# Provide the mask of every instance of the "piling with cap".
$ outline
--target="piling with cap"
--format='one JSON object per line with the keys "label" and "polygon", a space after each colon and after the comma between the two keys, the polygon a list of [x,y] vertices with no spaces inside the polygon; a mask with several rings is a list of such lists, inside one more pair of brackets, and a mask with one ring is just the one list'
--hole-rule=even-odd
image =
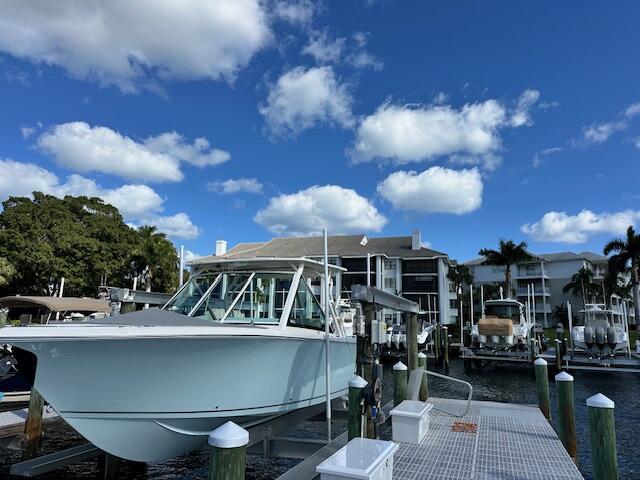
{"label": "piling with cap", "polygon": [[409,370],[417,369],[418,363],[418,334],[417,313],[409,313],[407,320],[407,328],[406,332],[407,344],[407,362]]}
{"label": "piling with cap", "polygon": [[574,390],[573,385],[574,377],[565,371],[562,371],[555,376],[555,380],[558,405],[558,421],[559,435],[562,442],[570,457],[577,463],[577,443],[576,428],[574,406]]}
{"label": "piling with cap", "polygon": [[424,369],[424,374],[421,383],[419,393],[419,397],[420,401],[426,401],[428,398],[428,375],[426,374],[427,368],[427,355],[422,352],[418,353],[418,367]]}
{"label": "piling with cap", "polygon": [[551,420],[550,409],[549,388],[547,362],[542,358],[537,358],[534,363],[536,382],[536,386],[538,398],[538,405],[545,418]]}
{"label": "piling with cap", "polygon": [[445,367],[445,368],[448,373],[449,367],[449,340],[448,329],[447,325],[442,327],[442,332],[443,346],[442,348]]}
{"label": "piling with cap", "polygon": [[534,338],[531,338],[529,344],[529,352],[532,365],[535,361],[537,356],[536,353],[536,342]]}
{"label": "piling with cap", "polygon": [[441,350],[440,345],[441,347],[441,328],[439,323],[437,323],[434,328],[433,336],[434,348],[434,352],[435,360],[436,364],[440,364],[440,360],[441,356],[440,354]]}
{"label": "piling with cap", "polygon": [[209,475],[209,480],[244,480],[245,476],[246,453],[246,449],[249,442],[249,433],[244,429],[232,422],[228,421],[209,434],[208,442],[211,447],[211,455]]}
{"label": "piling with cap", "polygon": [[556,368],[559,372],[562,368],[562,342],[556,338],[555,343],[555,354]]}
{"label": "piling with cap", "polygon": [[589,428],[589,432],[591,448],[592,468],[594,480],[616,480],[619,478],[618,473],[618,465],[616,449],[616,442],[614,412],[615,403],[604,395],[599,393],[587,399],[586,403],[588,408]]}
{"label": "piling with cap", "polygon": [[362,392],[368,383],[363,378],[357,375],[349,381],[348,397],[349,395],[348,412],[348,437],[349,441],[357,437],[361,436],[362,415],[361,406]]}
{"label": "piling with cap", "polygon": [[408,376],[408,371],[406,365],[399,361],[393,366],[394,388],[394,404],[395,406],[399,405],[402,401],[406,400],[406,395]]}

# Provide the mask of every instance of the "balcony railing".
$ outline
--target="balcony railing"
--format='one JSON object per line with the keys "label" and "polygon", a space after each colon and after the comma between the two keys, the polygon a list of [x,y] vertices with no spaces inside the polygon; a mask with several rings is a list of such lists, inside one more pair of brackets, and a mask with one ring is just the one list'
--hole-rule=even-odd
{"label": "balcony railing", "polygon": [[[550,291],[548,287],[535,287],[534,290],[534,295],[537,296],[545,295],[546,296],[550,295]],[[527,296],[528,291],[527,287],[518,287],[516,290],[518,296]]]}
{"label": "balcony railing", "polygon": [[[538,267],[518,267],[517,272],[518,277],[542,277],[543,273],[542,268]],[[547,276],[545,272],[545,277]]]}

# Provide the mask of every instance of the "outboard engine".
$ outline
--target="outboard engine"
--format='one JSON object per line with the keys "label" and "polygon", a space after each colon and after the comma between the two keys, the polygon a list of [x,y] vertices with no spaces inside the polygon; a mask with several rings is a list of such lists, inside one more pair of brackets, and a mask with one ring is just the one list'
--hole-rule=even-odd
{"label": "outboard engine", "polygon": [[616,332],[614,327],[608,327],[606,331],[607,340],[607,344],[608,344],[612,352],[612,354],[617,343],[616,340]]}
{"label": "outboard engine", "polygon": [[592,327],[585,326],[584,331],[584,341],[588,349],[591,349],[595,341],[595,337],[594,332]]}
{"label": "outboard engine", "polygon": [[595,336],[597,345],[601,350],[605,345],[605,329],[602,327],[596,327],[595,332]]}

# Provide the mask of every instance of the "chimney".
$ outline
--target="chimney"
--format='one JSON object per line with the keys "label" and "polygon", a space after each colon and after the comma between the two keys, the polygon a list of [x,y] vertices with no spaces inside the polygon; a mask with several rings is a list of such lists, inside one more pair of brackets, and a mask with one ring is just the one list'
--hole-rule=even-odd
{"label": "chimney", "polygon": [[420,250],[422,246],[421,237],[421,231],[417,229],[415,229],[412,234],[412,250]]}
{"label": "chimney", "polygon": [[215,252],[215,256],[221,256],[227,253],[227,241],[225,240],[217,240],[216,243]]}

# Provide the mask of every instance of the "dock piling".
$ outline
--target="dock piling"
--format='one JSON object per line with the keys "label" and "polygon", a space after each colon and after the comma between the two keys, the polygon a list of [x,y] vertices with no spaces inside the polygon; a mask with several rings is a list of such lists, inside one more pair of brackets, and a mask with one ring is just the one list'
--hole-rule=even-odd
{"label": "dock piling", "polygon": [[589,428],[593,475],[593,480],[616,480],[619,478],[617,457],[614,413],[615,403],[603,394],[599,393],[587,399],[586,403],[588,408]]}
{"label": "dock piling", "polygon": [[557,339],[555,339],[555,354],[556,368],[559,372],[562,368],[562,344],[561,340]]}
{"label": "dock piling", "polygon": [[394,404],[395,406],[399,405],[402,401],[406,400],[406,395],[408,376],[408,371],[406,365],[399,361],[393,366],[394,388]]}
{"label": "dock piling", "polygon": [[367,386],[367,382],[363,378],[357,375],[349,381],[349,387],[348,394],[349,398],[348,409],[348,440],[361,436],[362,413],[361,408],[362,391]]}
{"label": "dock piling", "polygon": [[529,344],[529,351],[531,363],[534,364],[534,363],[536,359],[536,342],[534,338],[531,338]]}
{"label": "dock piling", "polygon": [[424,369],[424,374],[421,383],[419,393],[419,397],[420,401],[425,401],[429,398],[428,391],[428,375],[426,374],[427,368],[427,355],[421,352],[418,355],[418,367]]}
{"label": "dock piling", "polygon": [[417,313],[408,313],[406,339],[407,337],[407,359],[408,369],[412,370],[418,367],[418,349],[417,332],[418,328],[417,323]]}
{"label": "dock piling", "polygon": [[443,325],[442,330],[443,348],[442,346],[444,362],[445,366],[445,369],[448,373],[449,369],[449,342],[448,327]]}
{"label": "dock piling", "polygon": [[441,327],[439,323],[435,325],[433,338],[434,344],[434,352],[435,360],[436,364],[440,365],[441,356],[440,354],[441,350],[440,345],[441,347]]}
{"label": "dock piling", "polygon": [[575,418],[574,407],[574,391],[573,384],[574,378],[564,370],[555,376],[556,389],[558,404],[558,416],[559,436],[568,453],[577,465],[578,460],[577,455],[577,442]]}
{"label": "dock piling", "polygon": [[209,434],[208,442],[211,447],[211,456],[209,474],[209,480],[244,480],[245,476],[246,450],[249,439],[249,435],[248,431],[229,421],[216,429]]}
{"label": "dock piling", "polygon": [[25,438],[25,456],[29,458],[37,454],[40,446],[42,434],[42,421],[44,405],[44,399],[35,388],[32,388],[30,395],[28,412],[24,430]]}
{"label": "dock piling", "polygon": [[534,363],[536,382],[536,386],[538,398],[538,405],[545,418],[551,420],[550,409],[549,388],[547,362],[542,358],[537,358]]}

